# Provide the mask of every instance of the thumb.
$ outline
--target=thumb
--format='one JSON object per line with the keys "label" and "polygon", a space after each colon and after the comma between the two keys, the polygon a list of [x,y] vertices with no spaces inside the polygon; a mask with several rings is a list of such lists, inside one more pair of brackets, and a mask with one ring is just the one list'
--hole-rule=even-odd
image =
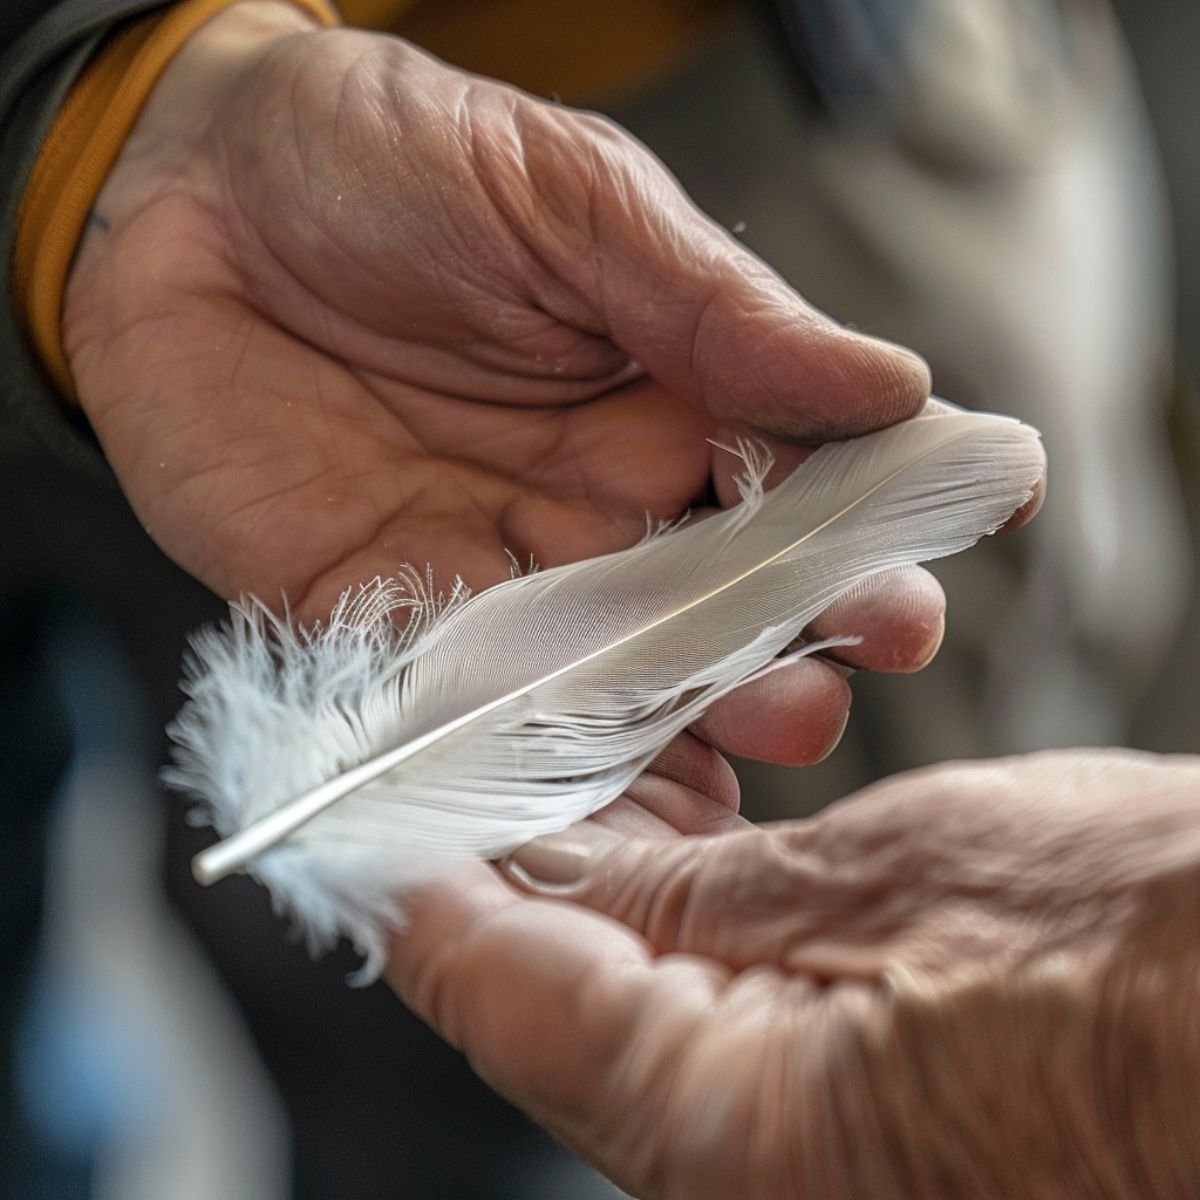
{"label": "thumb", "polygon": [[579,260],[594,277],[590,285],[609,337],[669,390],[700,403],[719,421],[743,424],[768,433],[810,441],[855,435],[916,415],[930,394],[929,370],[923,360],[906,349],[850,331],[807,303],[772,270],[697,209],[661,164],[623,131],[596,118],[585,118],[591,133],[588,146],[592,161],[589,215],[590,252]]}

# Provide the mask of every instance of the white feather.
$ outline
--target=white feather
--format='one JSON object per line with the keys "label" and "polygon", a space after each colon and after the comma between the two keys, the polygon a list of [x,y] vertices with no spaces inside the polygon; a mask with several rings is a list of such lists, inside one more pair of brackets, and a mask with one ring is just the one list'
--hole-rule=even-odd
{"label": "white feather", "polygon": [[[374,974],[383,964],[386,928],[400,921],[399,895],[457,860],[500,857],[536,835],[563,828],[616,798],[670,740],[717,699],[763,668],[823,609],[866,577],[894,567],[955,553],[997,528],[1032,493],[1044,460],[1035,431],[1003,417],[957,413],[920,418],[850,442],[824,446],[771,493],[761,487],[769,463],[746,446],[741,504],[709,519],[644,541],[620,553],[513,579],[469,599],[461,586],[447,601],[433,597],[430,582],[412,570],[345,594],[326,626],[304,632],[253,602],[234,607],[229,626],[197,636],[185,674],[189,700],[171,730],[177,749],[167,780],[204,801],[203,815],[224,837],[277,823],[268,840],[298,823],[285,839],[254,858],[248,868],[297,917],[316,946],[347,934],[367,959],[363,972]],[[327,795],[300,821],[296,799],[354,768],[355,790],[335,800]]]}

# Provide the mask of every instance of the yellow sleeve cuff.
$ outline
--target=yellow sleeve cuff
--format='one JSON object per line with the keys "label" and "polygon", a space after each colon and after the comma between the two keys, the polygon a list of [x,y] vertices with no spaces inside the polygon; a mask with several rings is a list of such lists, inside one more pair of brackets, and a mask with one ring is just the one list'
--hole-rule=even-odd
{"label": "yellow sleeve cuff", "polygon": [[[63,395],[74,400],[74,386],[61,341],[61,307],[67,276],[85,224],[97,196],[155,83],[177,50],[203,23],[238,0],[183,0],[122,27],[88,63],[61,108],[33,168],[18,215],[12,266],[14,308],[47,372]],[[322,0],[289,0],[328,26],[338,23],[335,11]]]}

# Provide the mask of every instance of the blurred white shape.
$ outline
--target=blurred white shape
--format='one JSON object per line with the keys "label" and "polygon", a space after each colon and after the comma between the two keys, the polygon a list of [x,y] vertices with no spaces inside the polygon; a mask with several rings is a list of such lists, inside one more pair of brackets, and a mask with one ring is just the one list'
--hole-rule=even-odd
{"label": "blurred white shape", "polygon": [[286,1200],[290,1168],[288,1132],[282,1108],[245,1032],[199,951],[165,906],[160,878],[162,834],[166,814],[152,785],[153,769],[143,756],[109,746],[77,756],[52,838],[43,959],[47,986],[59,994],[59,1010],[69,1013],[100,1064],[121,1061],[119,1107],[96,1165],[94,1196],[101,1200]]}
{"label": "blurred white shape", "polygon": [[855,725],[872,732],[866,751],[874,773],[943,757],[1128,739],[1131,718],[1177,635],[1192,580],[1190,543],[1165,430],[1165,407],[1174,367],[1171,248],[1157,153],[1122,38],[1103,2],[1058,3],[1053,0],[919,0],[898,76],[889,82],[886,111],[860,114],[850,105],[832,120],[804,121],[762,36],[748,24],[658,99],[617,113],[668,162],[701,205],[722,223],[744,222],[744,240],[815,303],[859,328],[914,346],[932,361],[938,392],[962,404],[1014,414],[1044,430],[1050,465],[1048,504],[1033,526],[938,568],[950,594],[948,641],[933,669],[911,679],[858,688]]}
{"label": "blurred white shape", "polygon": [[917,0],[906,42],[907,54],[897,73],[904,81],[891,117],[898,139],[915,155],[958,171],[1006,171],[1044,157],[1049,127],[1058,121],[1072,85],[1062,68],[1062,26],[1053,6],[1039,0]]}
{"label": "blurred white shape", "polygon": [[[879,266],[874,284],[865,272],[822,273],[818,297],[836,311],[920,349],[934,362],[943,389],[972,403],[1019,416],[1043,429],[1050,463],[1049,496],[1041,517],[1006,550],[1016,585],[1005,604],[986,599],[968,615],[952,604],[950,651],[962,633],[989,661],[982,751],[1126,739],[1129,710],[1177,634],[1192,580],[1189,538],[1166,437],[1164,399],[1172,365],[1172,282],[1159,168],[1147,122],[1118,32],[1099,5],[1052,30],[1058,6],[1034,2],[926,0],[912,38],[913,111],[898,114],[896,138],[822,137],[812,145],[812,174],[834,223]],[[979,555],[943,573],[952,586],[979,563]]]}

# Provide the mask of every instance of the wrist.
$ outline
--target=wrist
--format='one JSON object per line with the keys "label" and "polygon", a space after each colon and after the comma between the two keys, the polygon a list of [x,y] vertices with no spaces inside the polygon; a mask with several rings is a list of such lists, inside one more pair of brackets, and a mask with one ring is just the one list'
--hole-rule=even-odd
{"label": "wrist", "polygon": [[19,316],[39,358],[64,396],[74,397],[74,384],[66,350],[77,283],[88,278],[114,240],[110,235],[175,180],[185,187],[206,175],[205,135],[227,106],[223,95],[280,40],[335,22],[323,0],[186,0],[121,27],[89,63],[62,107],[36,163],[23,197],[12,264],[12,291]]}
{"label": "wrist", "polygon": [[[102,227],[121,224],[168,185],[191,185],[202,191],[212,180],[215,165],[208,147],[212,130],[220,124],[229,100],[277,46],[291,37],[312,32],[322,27],[314,15],[289,0],[237,0],[202,24],[178,49],[156,83],[97,196],[95,208],[102,219],[95,223]],[[83,259],[89,237],[78,256]]]}

